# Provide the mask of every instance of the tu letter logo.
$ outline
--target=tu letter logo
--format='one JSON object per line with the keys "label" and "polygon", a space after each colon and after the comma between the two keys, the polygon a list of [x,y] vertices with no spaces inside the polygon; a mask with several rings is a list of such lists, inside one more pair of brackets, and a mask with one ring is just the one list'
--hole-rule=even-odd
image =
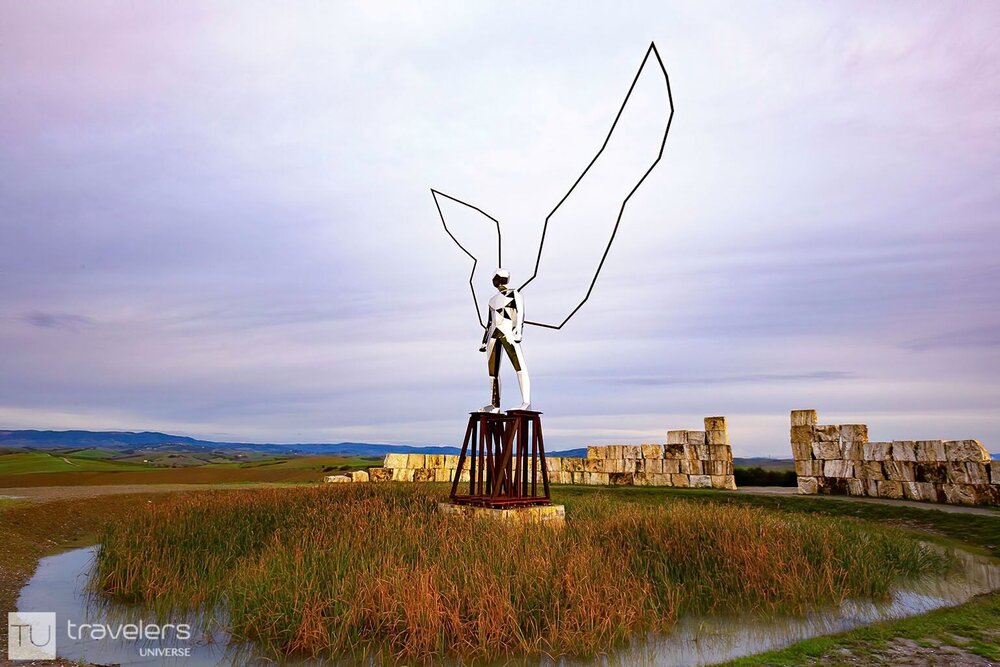
{"label": "tu letter logo", "polygon": [[51,660],[56,658],[56,614],[51,612],[9,612],[8,617],[8,659],[13,661],[18,660]]}

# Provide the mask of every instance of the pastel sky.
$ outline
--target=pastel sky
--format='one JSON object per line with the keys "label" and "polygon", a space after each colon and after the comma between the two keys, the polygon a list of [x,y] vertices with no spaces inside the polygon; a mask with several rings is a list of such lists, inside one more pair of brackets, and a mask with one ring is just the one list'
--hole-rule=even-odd
{"label": "pastel sky", "polygon": [[[655,41],[669,72],[677,111],[663,160],[631,202],[593,297],[563,331],[527,330],[524,345],[551,450],[597,443],[663,441],[667,428],[699,428],[705,415],[727,415],[736,456],[788,455],[788,410],[815,407],[824,423],[868,422],[873,439],[979,438],[994,452],[1000,442],[1000,2],[483,2],[28,2],[0,0],[0,428],[148,429],[235,441],[457,444],[467,412],[488,400],[484,364],[466,282],[468,262],[444,234],[428,188],[435,187],[475,203],[502,220],[515,281],[530,269],[542,221],[597,149],[649,42]],[[506,403],[516,402],[510,374]]]}

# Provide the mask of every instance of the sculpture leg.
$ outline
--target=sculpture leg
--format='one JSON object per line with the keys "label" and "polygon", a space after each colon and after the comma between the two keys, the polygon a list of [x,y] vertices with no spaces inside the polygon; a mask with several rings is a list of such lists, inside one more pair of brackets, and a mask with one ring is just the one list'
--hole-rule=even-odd
{"label": "sculpture leg", "polygon": [[501,354],[496,338],[491,338],[487,344],[487,361],[490,378],[491,403],[481,408],[481,412],[500,413],[500,393],[501,387],[499,375]]}
{"label": "sculpture leg", "polygon": [[518,409],[523,410],[531,410],[531,388],[530,381],[522,349],[520,343],[509,342],[505,339],[503,345],[506,352],[516,372],[522,400],[522,403]]}

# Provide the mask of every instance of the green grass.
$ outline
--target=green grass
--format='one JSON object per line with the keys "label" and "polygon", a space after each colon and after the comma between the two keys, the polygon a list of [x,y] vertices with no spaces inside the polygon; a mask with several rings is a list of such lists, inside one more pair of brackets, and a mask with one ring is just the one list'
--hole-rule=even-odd
{"label": "green grass", "polygon": [[75,472],[91,472],[133,470],[143,469],[149,467],[140,465],[88,457],[67,456],[32,451],[0,455],[0,475],[8,475],[38,473]]}
{"label": "green grass", "polygon": [[223,606],[236,637],[256,641],[275,655],[343,656],[361,651],[376,659],[423,660],[443,657],[497,659],[520,653],[587,654],[604,651],[640,633],[667,631],[679,615],[718,613],[799,613],[849,597],[883,598],[898,579],[943,571],[948,561],[898,530],[852,520],[713,504],[663,496],[653,505],[644,494],[572,493],[559,489],[570,516],[564,529],[442,519],[435,506],[445,489],[423,485],[337,485],[304,489],[231,491],[176,497],[159,504],[144,506],[108,525],[103,532],[94,586],[117,600],[153,604],[161,610]]}

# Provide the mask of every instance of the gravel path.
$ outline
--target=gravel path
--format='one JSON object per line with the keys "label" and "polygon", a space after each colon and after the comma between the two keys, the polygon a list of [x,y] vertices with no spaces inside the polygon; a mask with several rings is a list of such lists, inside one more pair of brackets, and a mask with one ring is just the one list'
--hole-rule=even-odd
{"label": "gravel path", "polygon": [[[849,496],[807,495],[803,498],[828,500],[834,502],[857,502],[888,505],[913,507],[928,510],[935,510],[950,513],[972,514],[992,516],[1000,519],[1000,509],[923,502],[908,500],[898,500],[879,498]],[[739,489],[737,493],[753,495],[799,496],[796,487],[744,487]]]}

